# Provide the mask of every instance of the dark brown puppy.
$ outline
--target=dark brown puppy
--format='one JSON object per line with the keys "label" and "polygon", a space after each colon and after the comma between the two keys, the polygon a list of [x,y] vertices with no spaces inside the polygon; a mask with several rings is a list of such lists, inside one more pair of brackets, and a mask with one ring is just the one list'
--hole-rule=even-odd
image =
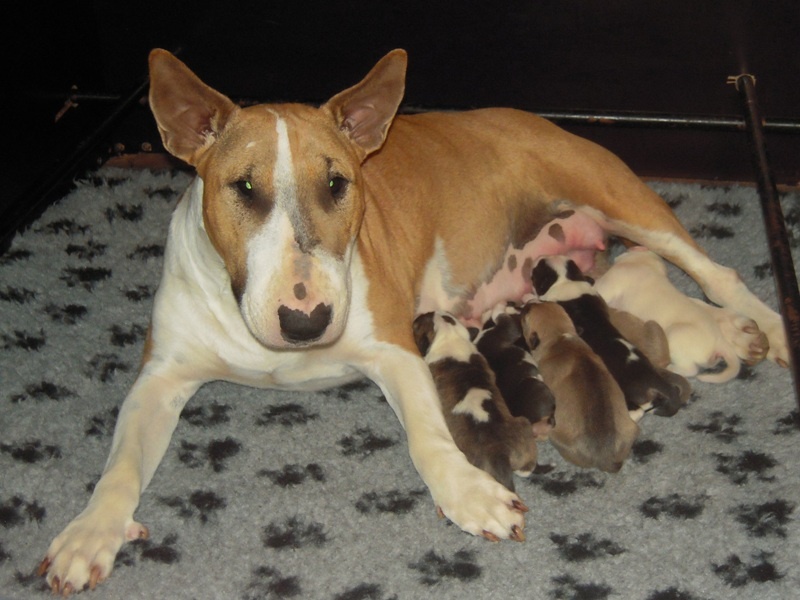
{"label": "dark brown puppy", "polygon": [[481,330],[475,341],[477,348],[486,359],[494,372],[497,385],[512,415],[524,417],[530,421],[535,435],[537,439],[546,439],[554,424],[555,399],[551,391],[543,381],[523,336],[519,309],[513,304],[502,303],[485,316]]}
{"label": "dark brown puppy", "polygon": [[562,307],[555,303],[528,302],[521,310],[523,333],[544,380],[555,396],[555,426],[548,436],[551,442],[565,459],[581,467],[594,468],[609,472],[617,472],[627,457],[639,431],[638,425],[630,418],[622,390],[603,362],[578,335],[572,322]]}
{"label": "dark brown puppy", "polygon": [[446,422],[457,446],[472,464],[484,470],[509,489],[514,490],[513,471],[527,477],[536,466],[537,449],[533,431],[527,419],[511,415],[495,382],[494,375],[487,362],[471,341],[467,329],[450,314],[437,311],[422,314],[414,320],[413,329],[416,343],[431,371],[438,390]]}
{"label": "dark brown puppy", "polygon": [[593,288],[591,279],[582,274],[575,262],[563,256],[542,257],[534,267],[532,275],[533,290],[539,300],[558,302],[566,311],[579,334],[601,358],[622,389],[629,409],[641,416],[642,412],[651,410],[659,416],[672,416],[683,406],[688,396],[685,391],[689,383],[681,376],[655,367],[644,354],[611,324],[607,304]]}

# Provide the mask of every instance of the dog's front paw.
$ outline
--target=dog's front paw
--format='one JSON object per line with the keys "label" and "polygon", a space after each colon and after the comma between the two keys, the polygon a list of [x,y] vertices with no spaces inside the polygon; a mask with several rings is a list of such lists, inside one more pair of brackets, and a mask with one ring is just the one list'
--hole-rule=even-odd
{"label": "dog's front paw", "polygon": [[448,475],[448,481],[443,481],[438,485],[430,487],[440,515],[447,518],[463,530],[474,535],[478,535],[495,542],[505,539],[523,542],[525,538],[523,531],[525,526],[524,514],[528,509],[518,496],[509,490],[483,471],[468,464],[456,474],[452,470]]}
{"label": "dog's front paw", "polygon": [[113,568],[115,558],[124,541],[147,538],[149,533],[146,527],[129,519],[127,523],[118,519],[107,517],[86,511],[71,522],[52,542],[45,558],[40,564],[38,572],[40,576],[46,576],[53,593],[67,596],[87,589],[93,589],[110,575]]}

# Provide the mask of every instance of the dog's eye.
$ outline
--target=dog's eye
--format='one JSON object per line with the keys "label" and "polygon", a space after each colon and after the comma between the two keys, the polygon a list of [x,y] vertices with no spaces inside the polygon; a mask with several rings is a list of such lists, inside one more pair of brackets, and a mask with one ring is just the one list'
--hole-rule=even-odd
{"label": "dog's eye", "polygon": [[241,196],[248,199],[252,198],[253,194],[254,187],[250,180],[243,179],[236,181],[234,185]]}
{"label": "dog's eye", "polygon": [[333,176],[329,178],[328,185],[329,191],[334,200],[338,201],[345,195],[349,182],[344,177],[338,176]]}

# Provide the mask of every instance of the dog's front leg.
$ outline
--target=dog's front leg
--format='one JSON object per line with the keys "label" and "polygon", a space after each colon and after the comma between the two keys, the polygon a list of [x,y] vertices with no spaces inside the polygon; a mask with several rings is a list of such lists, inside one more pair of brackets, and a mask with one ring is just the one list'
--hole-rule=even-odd
{"label": "dog's front leg", "polygon": [[470,464],[463,453],[457,448],[446,425],[437,392],[429,369],[420,356],[396,346],[383,349],[374,355],[368,375],[380,386],[406,431],[412,461],[429,489],[437,508],[448,518],[466,532],[495,541],[502,539],[524,540],[524,513],[528,510],[520,498],[485,472]]}
{"label": "dog's front leg", "polygon": [[122,405],[116,425],[111,452],[102,476],[96,485],[86,509],[79,515],[54,539],[40,567],[40,574],[46,575],[53,592],[67,595],[95,585],[109,576],[117,553],[124,541],[148,537],[147,528],[133,520],[133,514],[138,505],[140,495],[151,479],[166,450],[182,409],[186,402],[199,387],[198,383],[154,374],[145,367]]}

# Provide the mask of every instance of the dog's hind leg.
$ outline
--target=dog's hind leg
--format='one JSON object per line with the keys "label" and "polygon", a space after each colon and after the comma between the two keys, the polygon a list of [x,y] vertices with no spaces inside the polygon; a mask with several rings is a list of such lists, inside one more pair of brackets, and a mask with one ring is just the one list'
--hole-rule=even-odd
{"label": "dog's hind leg", "polygon": [[147,537],[147,529],[132,519],[141,494],[151,479],[166,450],[183,406],[199,387],[199,383],[186,381],[164,374],[156,374],[146,365],[122,405],[117,421],[110,454],[103,474],[96,486],[86,509],[79,515],[54,539],[40,568],[40,575],[45,574],[53,592],[67,594],[80,591],[87,585],[92,588],[111,574],[117,552],[125,541]]}

